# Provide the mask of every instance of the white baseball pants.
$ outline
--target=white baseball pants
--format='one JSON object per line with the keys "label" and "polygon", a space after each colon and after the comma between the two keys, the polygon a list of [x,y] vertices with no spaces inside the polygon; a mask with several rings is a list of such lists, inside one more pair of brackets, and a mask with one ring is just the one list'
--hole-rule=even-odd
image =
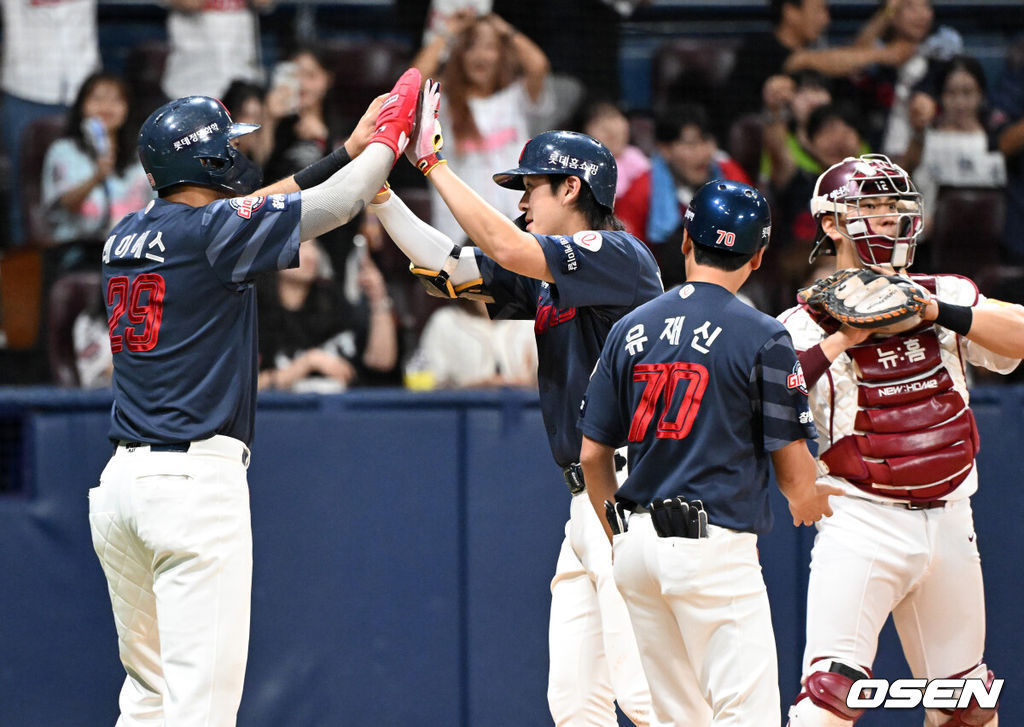
{"label": "white baseball pants", "polygon": [[90,523],[94,547],[106,576],[119,640],[120,657],[127,674],[119,697],[120,715],[115,727],[234,727],[242,692],[249,636],[252,548],[246,468],[249,453],[242,442],[228,437],[217,436],[191,445],[189,452],[151,452],[149,447],[118,448],[101,475],[100,484],[90,491]]}
{"label": "white baseball pants", "polygon": [[[975,667],[984,657],[985,617],[982,575],[969,499],[950,502],[944,508],[913,511],[852,496],[832,498],[833,515],[818,522],[808,587],[807,638],[803,669],[805,677],[811,670],[810,663],[814,658],[837,657],[870,669],[876,655],[878,636],[890,612],[914,678],[945,678]],[[928,712],[926,725],[942,724],[943,716]]]}
{"label": "white baseball pants", "polygon": [[709,538],[698,539],[658,537],[649,514],[635,514],[629,517],[627,532],[614,537],[614,577],[628,607],[652,697],[651,725],[681,727],[779,727],[781,716],[776,649],[767,594],[757,553],[757,536],[709,525]]}
{"label": "white baseball pants", "polygon": [[584,491],[572,498],[569,518],[551,586],[552,598],[549,628],[549,646],[550,662],[548,692],[549,709],[557,727],[617,727],[614,701],[637,726],[649,725],[650,698],[628,612],[613,580],[610,543],[587,495]]}

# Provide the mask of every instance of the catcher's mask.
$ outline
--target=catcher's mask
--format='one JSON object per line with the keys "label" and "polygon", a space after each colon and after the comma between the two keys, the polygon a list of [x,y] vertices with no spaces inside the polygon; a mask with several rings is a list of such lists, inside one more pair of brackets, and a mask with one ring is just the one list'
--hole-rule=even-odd
{"label": "catcher's mask", "polygon": [[[818,177],[810,205],[812,214],[819,224],[818,237],[808,261],[812,261],[820,254],[836,254],[834,243],[821,228],[821,220],[827,214],[832,214],[837,229],[854,244],[859,259],[866,265],[890,264],[895,268],[907,268],[913,263],[917,239],[923,229],[923,206],[921,198],[906,171],[882,154],[867,154],[859,157],[849,157],[832,166]],[[895,229],[888,235],[883,229],[885,218],[896,219]],[[883,198],[895,202],[895,209],[879,203]]]}

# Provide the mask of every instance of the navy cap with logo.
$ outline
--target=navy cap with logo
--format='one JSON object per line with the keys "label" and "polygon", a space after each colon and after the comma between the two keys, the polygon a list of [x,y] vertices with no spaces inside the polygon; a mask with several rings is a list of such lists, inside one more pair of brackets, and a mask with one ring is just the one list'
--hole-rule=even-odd
{"label": "navy cap with logo", "polygon": [[747,184],[726,180],[713,180],[700,187],[691,200],[686,212],[684,226],[696,244],[738,254],[750,255],[769,243],[771,230],[771,218],[770,207],[761,192]]}
{"label": "navy cap with logo", "polygon": [[617,166],[613,155],[602,143],[585,134],[558,130],[541,133],[528,141],[521,152],[517,167],[493,175],[493,180],[502,187],[520,190],[524,189],[523,177],[529,175],[567,175],[579,177],[591,190],[596,201],[609,211],[613,210],[617,177]]}

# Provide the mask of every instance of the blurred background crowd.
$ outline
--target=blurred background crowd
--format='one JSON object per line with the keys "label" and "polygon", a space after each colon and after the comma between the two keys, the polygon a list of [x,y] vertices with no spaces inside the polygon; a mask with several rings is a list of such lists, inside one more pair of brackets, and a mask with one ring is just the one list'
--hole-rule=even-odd
{"label": "blurred background crowd", "polygon": [[[494,185],[490,174],[513,165],[527,138],[551,127],[585,131],[608,145],[619,163],[616,215],[655,252],[667,287],[682,282],[681,227],[689,199],[703,182],[722,177],[757,184],[773,204],[773,235],[765,267],[742,292],[751,304],[773,315],[790,306],[795,290],[820,275],[807,261],[816,230],[807,207],[818,173],[848,155],[883,152],[910,170],[925,197],[926,229],[914,269],[968,275],[989,296],[1024,303],[1024,3],[1003,1],[677,0],[361,0],[357,2],[265,0],[3,0],[0,148],[0,384],[56,384],[89,388],[109,386],[111,362],[99,272],[100,253],[107,231],[125,214],[146,204],[152,193],[137,158],[135,140],[141,120],[167,99],[190,94],[216,95],[239,122],[260,123],[262,130],[244,138],[244,151],[263,166],[265,182],[294,173],[343,143],[372,97],[387,89],[409,64],[442,81],[446,157],[473,189],[514,218],[519,194]],[[446,303],[426,295],[372,214],[304,248],[300,267],[259,280],[261,390],[336,391],[358,386],[460,387],[536,385],[532,322],[491,322],[478,302]],[[390,182],[417,214],[457,241],[465,235],[415,169],[400,160]]]}

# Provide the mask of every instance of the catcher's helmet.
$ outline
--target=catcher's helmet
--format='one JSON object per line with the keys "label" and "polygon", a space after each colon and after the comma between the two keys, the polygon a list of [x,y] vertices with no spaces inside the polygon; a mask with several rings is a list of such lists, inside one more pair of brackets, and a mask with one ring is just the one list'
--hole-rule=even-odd
{"label": "catcher's helmet", "polygon": [[[810,204],[812,214],[819,222],[818,238],[810,256],[812,262],[819,254],[836,254],[834,243],[820,228],[820,221],[826,214],[832,214],[838,230],[854,244],[859,259],[866,265],[890,264],[897,269],[912,265],[917,239],[923,229],[923,207],[921,197],[906,171],[882,154],[867,154],[859,157],[849,157],[832,166],[818,177]],[[882,218],[896,218],[895,235],[884,234],[878,222]],[[895,209],[877,208],[874,200],[885,198],[895,202]],[[840,214],[845,216],[845,229],[839,218]]]}
{"label": "catcher's helmet", "polygon": [[769,243],[771,231],[771,218],[770,207],[761,192],[747,184],[726,180],[712,180],[699,188],[692,198],[685,214],[684,226],[694,243],[707,247],[739,254],[751,255]]}
{"label": "catcher's helmet", "polygon": [[155,110],[143,124],[139,136],[139,155],[152,187],[157,191],[182,182],[211,187],[241,195],[249,194],[260,186],[262,175],[259,167],[231,145],[230,140],[255,131],[259,125],[233,123],[225,107],[218,100],[203,96],[189,96],[172,101]]}
{"label": "catcher's helmet", "polygon": [[502,187],[520,190],[524,189],[523,177],[527,175],[565,175],[576,176],[589,186],[597,203],[613,211],[617,176],[617,164],[611,152],[600,142],[585,134],[569,131],[547,131],[532,138],[523,147],[517,167],[494,175],[493,180]]}

